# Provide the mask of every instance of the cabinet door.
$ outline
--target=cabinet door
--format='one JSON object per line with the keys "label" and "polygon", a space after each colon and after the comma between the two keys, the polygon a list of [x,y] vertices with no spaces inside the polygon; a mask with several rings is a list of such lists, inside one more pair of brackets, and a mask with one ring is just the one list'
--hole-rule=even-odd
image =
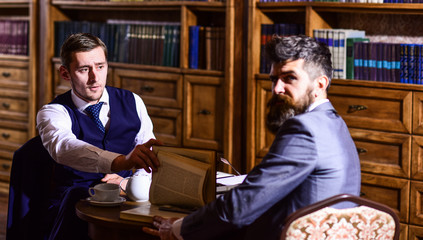
{"label": "cabinet door", "polygon": [[257,82],[257,100],[256,104],[257,108],[256,117],[256,157],[262,158],[268,152],[269,148],[273,141],[275,136],[267,129],[265,121],[266,121],[267,108],[267,104],[270,99],[272,95],[272,91],[271,88],[272,84],[269,80],[261,80]]}
{"label": "cabinet door", "polygon": [[362,173],[361,188],[361,196],[368,199],[384,204],[390,207],[399,215],[400,221],[405,223],[408,221],[409,211],[409,204],[410,184],[408,180],[404,179],[389,177],[380,176],[371,174]]}
{"label": "cabinet door", "polygon": [[329,91],[329,98],[337,111],[343,118],[349,127],[362,128],[366,129],[390,131],[394,132],[411,133],[412,101],[412,92],[410,91],[370,88],[372,87],[362,87],[350,86],[332,85]]}
{"label": "cabinet door", "polygon": [[361,171],[371,173],[406,178],[410,178],[411,144],[411,135],[367,130],[350,128],[350,132],[358,150],[361,166]]}
{"label": "cabinet door", "polygon": [[181,146],[182,142],[182,115],[181,110],[177,109],[164,108],[156,107],[147,107],[148,113],[153,123],[153,131],[156,138],[160,140],[166,145]]}
{"label": "cabinet door", "polygon": [[210,76],[201,76],[187,75],[184,79],[185,92],[184,109],[183,146],[187,147],[193,147],[210,149],[215,150],[221,150],[224,130],[223,127],[223,123],[225,108],[225,101],[223,85],[223,78]]}

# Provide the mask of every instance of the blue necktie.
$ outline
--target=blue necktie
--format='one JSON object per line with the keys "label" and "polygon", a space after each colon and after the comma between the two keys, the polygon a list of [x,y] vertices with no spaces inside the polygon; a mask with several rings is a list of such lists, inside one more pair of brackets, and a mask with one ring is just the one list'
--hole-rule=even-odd
{"label": "blue necktie", "polygon": [[98,128],[104,133],[105,133],[105,129],[102,123],[99,118],[100,109],[101,109],[103,102],[99,102],[99,103],[92,105],[88,106],[85,110],[86,112],[91,118],[95,123]]}

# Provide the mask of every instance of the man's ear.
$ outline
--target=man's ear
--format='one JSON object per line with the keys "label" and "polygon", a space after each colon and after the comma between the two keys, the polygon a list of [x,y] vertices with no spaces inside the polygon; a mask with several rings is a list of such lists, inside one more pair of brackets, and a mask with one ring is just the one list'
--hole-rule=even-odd
{"label": "man's ear", "polygon": [[66,81],[70,81],[71,79],[70,74],[66,67],[62,65],[63,66],[60,66],[59,70],[61,78],[65,80]]}
{"label": "man's ear", "polygon": [[329,80],[327,76],[323,75],[319,77],[315,80],[315,97],[326,97],[327,93],[326,94],[326,90],[329,84]]}

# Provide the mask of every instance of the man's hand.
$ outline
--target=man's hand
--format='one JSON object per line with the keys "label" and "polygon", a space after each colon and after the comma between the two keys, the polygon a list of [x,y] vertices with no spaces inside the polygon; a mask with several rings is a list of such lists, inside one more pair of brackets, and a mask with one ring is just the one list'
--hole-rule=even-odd
{"label": "man's hand", "polygon": [[100,180],[103,182],[115,184],[119,185],[121,181],[124,178],[116,174],[107,174]]}
{"label": "man's hand", "polygon": [[154,139],[150,139],[149,141],[141,145],[137,145],[127,156],[121,155],[114,159],[111,166],[111,170],[115,172],[123,170],[128,170],[134,168],[138,169],[143,168],[146,172],[151,173],[151,169],[154,173],[160,165],[159,161],[155,153],[150,149],[154,145],[162,145],[161,141]]}
{"label": "man's hand", "polygon": [[179,240],[175,236],[172,231],[172,224],[179,218],[169,218],[171,219],[161,217],[159,216],[154,216],[153,219],[153,224],[156,229],[145,227],[142,228],[143,231],[149,234],[154,236],[158,236],[163,240]]}

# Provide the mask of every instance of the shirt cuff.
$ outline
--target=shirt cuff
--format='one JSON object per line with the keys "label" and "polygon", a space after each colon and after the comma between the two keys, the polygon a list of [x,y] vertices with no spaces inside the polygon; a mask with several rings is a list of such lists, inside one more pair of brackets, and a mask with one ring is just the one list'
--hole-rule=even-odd
{"label": "shirt cuff", "polygon": [[103,160],[98,162],[99,172],[108,173],[112,173],[111,169],[111,165],[114,159],[123,154],[120,154],[108,151],[104,151],[99,154],[100,159],[104,159]]}
{"label": "shirt cuff", "polygon": [[183,220],[183,218],[181,218],[177,220],[172,224],[172,232],[175,237],[179,240],[183,240],[183,238],[180,233],[181,232],[181,228]]}

